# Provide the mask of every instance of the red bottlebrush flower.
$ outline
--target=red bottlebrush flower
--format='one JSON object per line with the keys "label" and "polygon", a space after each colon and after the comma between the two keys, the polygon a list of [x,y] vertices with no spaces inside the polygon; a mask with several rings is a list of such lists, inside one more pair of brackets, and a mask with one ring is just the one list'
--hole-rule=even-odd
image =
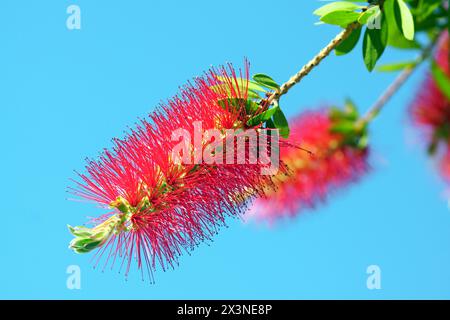
{"label": "red bottlebrush flower", "polygon": [[[427,73],[426,78],[421,86],[416,98],[411,107],[411,111],[413,120],[416,124],[424,127],[433,131],[437,128],[447,123],[450,123],[450,105],[448,100],[441,91],[431,75]],[[448,34],[446,31],[441,37],[435,57],[437,65],[450,77],[449,62],[449,41]]]}
{"label": "red bottlebrush flower", "polygon": [[343,187],[356,180],[368,170],[369,166],[367,161],[368,155],[368,149],[365,145],[357,147],[346,143],[342,134],[333,132],[333,122],[330,110],[326,109],[318,111],[311,111],[303,113],[290,121],[291,134],[288,140],[291,144],[298,145],[307,150],[311,151],[311,154],[300,149],[292,148],[281,150],[280,159],[287,166],[290,175],[278,174],[273,180],[277,191],[269,190],[264,197],[258,198],[254,203],[251,215],[272,222],[282,217],[293,216],[306,208],[313,208],[319,202],[324,201],[329,193],[334,190]]}
{"label": "red bottlebrush flower", "polygon": [[[441,172],[446,179],[450,180],[450,171],[447,170],[449,166],[448,162],[450,158],[448,155],[450,143],[450,100],[441,90],[431,74],[427,74],[423,83],[410,108],[413,123],[422,129],[428,141],[429,154],[434,154],[441,144],[446,150],[446,155],[441,158]],[[450,79],[449,60],[449,40],[448,33],[444,32],[439,39],[438,48],[436,52],[435,59],[437,65]]]}
{"label": "red bottlebrush flower", "polygon": [[[197,163],[195,159],[199,151],[194,144],[184,145],[183,155],[191,158],[192,162],[186,164],[174,159],[173,150],[180,144],[179,139],[173,139],[173,133],[181,131],[196,139],[197,131],[196,125],[201,124],[203,130],[217,129],[220,134],[228,129],[245,128],[250,112],[246,109],[248,92],[248,63],[243,74],[237,74],[231,66],[211,70],[203,77],[195,79],[195,83],[184,86],[180,94],[169,101],[149,116],[150,121],[144,120],[123,139],[115,139],[113,150],[105,150],[97,161],[88,161],[86,174],[80,174],[81,179],[71,191],[77,195],[100,204],[112,212],[92,222],[96,225],[93,229],[82,227],[69,228],[76,237],[69,246],[79,254],[98,248],[95,265],[104,257],[104,266],[110,263],[114,265],[118,259],[127,276],[134,258],[140,270],[147,269],[150,277],[158,265],[163,269],[174,267],[181,252],[191,250],[201,242],[210,239],[225,222],[226,216],[237,216],[244,213],[249,202],[255,196],[262,194],[264,186],[271,185],[270,176],[260,174],[264,164],[251,162],[248,155],[243,164],[235,163],[213,164]],[[207,142],[205,137],[200,136],[200,149],[204,149]],[[253,115],[262,112],[253,110]],[[224,160],[230,154],[224,154]]]}

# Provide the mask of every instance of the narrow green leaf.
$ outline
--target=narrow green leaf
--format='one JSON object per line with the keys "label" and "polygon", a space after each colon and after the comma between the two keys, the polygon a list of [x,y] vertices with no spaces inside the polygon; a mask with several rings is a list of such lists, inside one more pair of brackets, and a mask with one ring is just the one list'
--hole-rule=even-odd
{"label": "narrow green leaf", "polygon": [[351,11],[333,11],[321,17],[320,20],[328,24],[337,25],[342,27],[346,27],[357,20],[360,14],[360,13],[355,12]]}
{"label": "narrow green leaf", "polygon": [[314,15],[323,16],[329,13],[340,10],[353,11],[362,8],[362,6],[346,1],[338,1],[336,2],[330,3],[323,6],[319,8],[313,12]]}
{"label": "narrow green leaf", "polygon": [[365,11],[360,14],[357,21],[361,24],[364,25],[368,22],[371,17],[377,14],[379,14],[380,10],[378,6],[374,6]]}
{"label": "narrow green leaf", "polygon": [[288,122],[284,114],[280,108],[278,107],[276,112],[274,113],[273,118],[273,122],[275,126],[279,131],[280,135],[284,138],[288,138],[289,136],[290,131]]}
{"label": "narrow green leaf", "polygon": [[266,124],[266,128],[271,129],[276,129],[275,125],[272,119],[268,119],[265,124]]}
{"label": "narrow green leaf", "polygon": [[346,121],[353,122],[358,119],[359,114],[357,109],[355,105],[351,100],[347,99],[345,103],[344,108],[332,107],[330,108],[329,115],[330,119],[335,123],[337,123],[341,121]]}
{"label": "narrow green leaf", "polygon": [[102,240],[93,240],[93,241],[85,245],[84,248],[86,250],[92,250],[96,248],[101,244],[102,244]]}
{"label": "narrow green leaf", "polygon": [[247,100],[246,103],[246,114],[248,115],[252,115],[259,109],[260,105],[257,103],[251,100]]}
{"label": "narrow green leaf", "polygon": [[350,120],[357,120],[359,113],[356,106],[351,99],[346,99],[344,107],[344,111],[346,115],[346,118]]}
{"label": "narrow green leaf", "polygon": [[395,48],[402,49],[419,49],[422,47],[416,40],[410,41],[405,38],[404,37],[402,33],[397,33],[397,36],[395,36],[395,33],[391,35],[391,31],[389,31],[389,35],[388,44],[393,47]]}
{"label": "narrow green leaf", "polygon": [[411,41],[406,39],[401,29],[401,25],[398,24],[396,14],[395,12],[396,0],[387,0],[384,4],[384,11],[388,25],[388,31],[389,29],[388,38],[388,45],[396,48],[403,49],[420,49],[421,45],[415,40]]}
{"label": "narrow green leaf", "polygon": [[250,118],[247,122],[247,124],[249,127],[253,127],[258,125],[272,118],[272,116],[276,113],[279,108],[280,107],[275,107],[270,109],[269,109],[259,114],[254,117]]}
{"label": "narrow green leaf", "polygon": [[443,141],[447,142],[450,136],[450,127],[448,124],[444,123],[443,125],[437,127],[432,135],[430,143],[428,147],[428,153],[431,155],[435,154],[438,148],[440,142]]}
{"label": "narrow green leaf", "polygon": [[371,29],[367,28],[364,36],[363,47],[363,56],[366,67],[371,72],[382,55],[385,49],[387,43],[388,27],[386,21],[383,14],[381,14],[380,29],[375,28]]}
{"label": "narrow green leaf", "polygon": [[[236,80],[237,83],[240,88],[244,88],[248,85],[248,89],[252,91],[266,92],[268,91],[257,83],[250,80],[237,77]],[[221,76],[216,76],[216,78],[220,81],[225,84],[226,84],[230,81],[226,78]],[[233,85],[235,86],[236,84],[233,80]]]}
{"label": "narrow green leaf", "polygon": [[[233,94],[231,89],[228,84],[218,84],[220,85],[216,85],[209,87],[213,90],[219,93],[223,93],[224,91],[230,98]],[[248,88],[247,92],[248,98],[255,99],[261,99],[261,97],[258,92],[255,91]],[[241,86],[239,88],[239,92],[243,93],[244,92],[246,88]],[[233,89],[234,87],[235,92],[237,92],[237,88],[235,84],[233,84]]]}
{"label": "narrow green leaf", "polygon": [[357,147],[362,150],[367,148],[367,147],[369,143],[369,138],[367,134],[362,135],[358,141]]}
{"label": "narrow green leaf", "polygon": [[255,113],[258,110],[259,106],[255,101],[249,99],[247,100],[240,98],[225,98],[227,99],[222,99],[218,101],[218,104],[224,109],[230,109],[239,110],[245,106],[247,115],[251,115]]}
{"label": "narrow green leaf", "polygon": [[450,102],[450,80],[449,78],[436,62],[433,62],[431,68],[433,77],[436,83],[441,91],[447,98]]}
{"label": "narrow green leaf", "polygon": [[270,89],[277,90],[281,87],[269,76],[264,74],[259,73],[252,76],[253,80],[260,85]]}
{"label": "narrow green leaf", "polygon": [[342,120],[338,122],[331,126],[330,131],[333,133],[349,134],[354,132],[355,128],[355,123],[354,121],[350,121]]}
{"label": "narrow green leaf", "polygon": [[380,72],[394,72],[404,70],[404,69],[414,67],[416,64],[416,62],[412,61],[410,62],[404,62],[394,63],[382,65],[377,67],[376,70]]}
{"label": "narrow green leaf", "polygon": [[69,229],[70,233],[76,237],[86,237],[91,235],[92,231],[92,229],[87,228],[83,226],[71,227],[73,226],[67,225],[68,229]]}
{"label": "narrow green leaf", "polygon": [[422,22],[426,19],[441,5],[442,1],[443,0],[419,0],[415,14],[415,16],[418,22]]}
{"label": "narrow green leaf", "polygon": [[329,112],[329,116],[331,120],[335,122],[342,119],[346,119],[347,115],[341,108],[335,107],[334,106],[330,108]]}
{"label": "narrow green leaf", "polygon": [[411,12],[409,8],[406,3],[402,0],[396,0],[395,4],[394,5],[394,10],[395,12],[398,25],[401,26],[401,29],[405,38],[408,40],[412,41],[414,38],[414,32],[415,34],[414,25],[414,20]]}
{"label": "narrow green leaf", "polygon": [[362,27],[363,26],[360,26],[354,30],[349,36],[347,39],[346,39],[336,47],[335,51],[336,55],[344,55],[352,51],[357,44],[360,38]]}

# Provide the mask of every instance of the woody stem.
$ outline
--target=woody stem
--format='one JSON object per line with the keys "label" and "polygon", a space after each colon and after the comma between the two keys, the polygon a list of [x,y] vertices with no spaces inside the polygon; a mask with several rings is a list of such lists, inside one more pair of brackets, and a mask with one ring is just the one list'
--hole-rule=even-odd
{"label": "woody stem", "polygon": [[428,46],[424,48],[416,59],[407,67],[403,70],[391,84],[382,94],[367,112],[360,120],[360,124],[363,126],[373,120],[387,103],[397,92],[408,79],[416,68],[430,56],[437,41],[437,37],[432,40]]}
{"label": "woody stem", "polygon": [[319,65],[321,61],[327,57],[340,43],[349,37],[352,32],[361,25],[356,22],[351,24],[345,29],[341,32],[333,39],[315,56],[306,64],[302,67],[300,71],[294,75],[286,82],[280,87],[280,89],[274,92],[267,98],[266,102],[266,106],[268,106],[285,94],[295,85],[298,83],[306,76],[310,73],[312,69]]}

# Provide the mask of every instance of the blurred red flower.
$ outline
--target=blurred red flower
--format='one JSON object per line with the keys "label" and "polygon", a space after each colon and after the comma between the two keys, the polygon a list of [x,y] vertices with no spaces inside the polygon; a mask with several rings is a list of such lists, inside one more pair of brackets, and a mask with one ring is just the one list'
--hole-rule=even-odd
{"label": "blurred red flower", "polygon": [[278,174],[273,180],[277,190],[267,190],[267,196],[256,199],[252,211],[251,216],[273,222],[278,219],[287,216],[294,216],[304,209],[315,207],[318,202],[322,202],[330,192],[345,187],[350,183],[359,179],[369,168],[368,161],[368,148],[357,148],[345,143],[343,134],[332,133],[333,122],[328,108],[323,110],[305,112],[290,121],[291,132],[289,142],[310,151],[311,154],[301,149],[291,148],[282,150],[280,158],[286,165],[289,171],[289,175]]}
{"label": "blurred red flower", "polygon": [[[413,123],[422,129],[426,137],[430,154],[434,154],[441,146],[443,150],[441,150],[445,155],[440,158],[441,163],[440,166],[443,177],[450,181],[450,162],[449,150],[450,144],[450,101],[446,95],[442,92],[432,75],[428,73],[419,90],[410,108]],[[435,56],[436,65],[450,78],[449,61],[449,40],[448,33],[444,32],[441,36],[438,43],[438,47]]]}

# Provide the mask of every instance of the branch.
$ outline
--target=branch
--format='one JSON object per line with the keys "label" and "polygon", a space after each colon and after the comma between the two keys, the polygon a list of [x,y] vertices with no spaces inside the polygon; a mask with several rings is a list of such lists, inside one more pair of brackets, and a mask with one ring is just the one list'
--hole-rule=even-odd
{"label": "branch", "polygon": [[382,109],[387,103],[409,78],[417,67],[430,56],[437,41],[437,37],[435,37],[428,46],[424,48],[420,54],[411,65],[405,68],[379,98],[367,112],[360,120],[360,125],[363,126],[368,123],[376,117]]}
{"label": "branch", "polygon": [[351,33],[361,25],[356,22],[349,25],[346,29],[341,32],[325,47],[311,60],[305,65],[302,68],[299,72],[294,75],[286,82],[280,87],[280,89],[272,93],[267,99],[265,104],[268,106],[285,94],[296,84],[300,82],[304,77],[308,75],[313,68],[319,65],[321,61],[327,57],[338,45],[348,38]]}

